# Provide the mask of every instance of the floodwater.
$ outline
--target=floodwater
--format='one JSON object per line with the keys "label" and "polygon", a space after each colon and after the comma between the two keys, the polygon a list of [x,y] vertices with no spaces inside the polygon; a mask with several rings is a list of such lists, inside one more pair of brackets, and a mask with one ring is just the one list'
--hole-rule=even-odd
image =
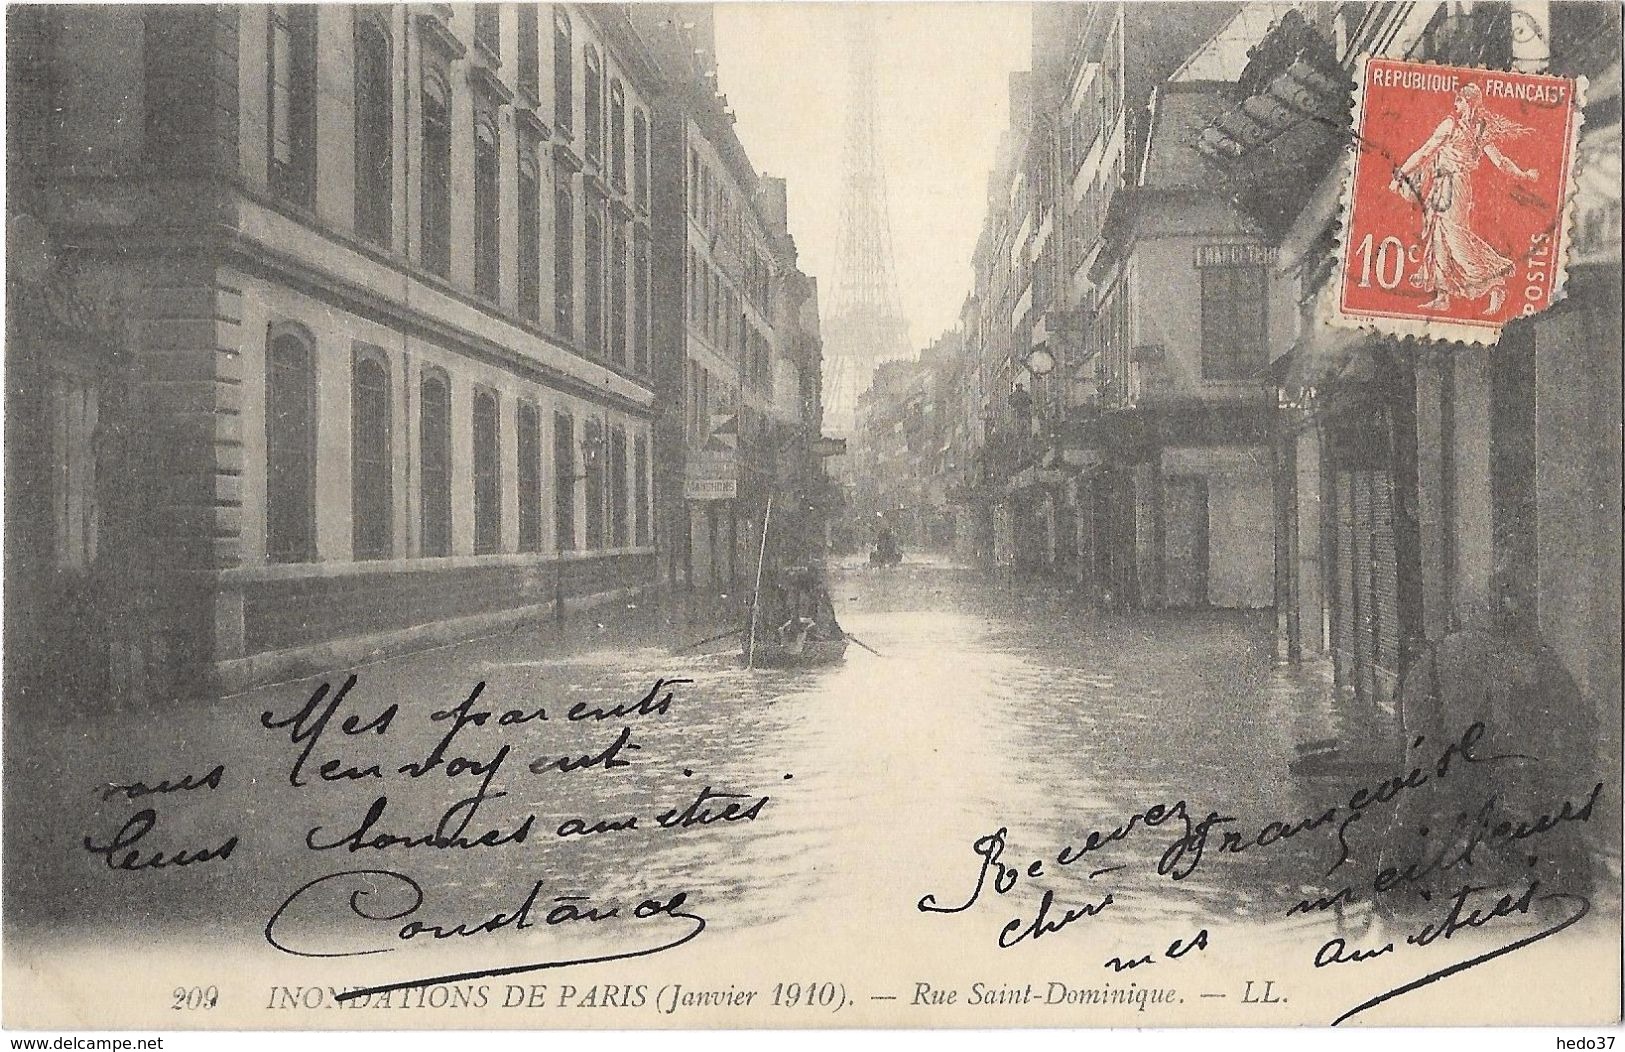
{"label": "floodwater", "polygon": [[[539,880],[541,905],[620,906],[681,895],[715,946],[818,940],[840,961],[882,945],[910,955],[979,954],[1036,917],[1094,905],[1100,914],[1045,940],[1047,947],[1090,947],[1094,968],[1134,930],[1181,936],[1222,925],[1294,935],[1312,948],[1331,931],[1364,924],[1359,908],[1293,912],[1294,904],[1369,875],[1387,826],[1374,816],[1342,840],[1334,823],[1282,834],[1349,799],[1350,780],[1309,780],[1288,773],[1297,746],[1337,730],[1320,685],[1272,665],[1273,616],[1267,612],[1099,613],[1046,589],[1005,585],[943,561],[914,560],[894,569],[842,566],[832,580],[841,625],[860,642],[834,667],[774,671],[743,668],[736,639],[688,650],[714,625],[671,625],[633,610],[620,628],[580,620],[564,642],[545,625],[363,668],[325,731],[294,742],[289,721],[324,682],[320,677],[157,713],[11,713],[6,805],[7,921],[13,931],[220,941],[280,961],[261,938],[267,922],[298,889],[342,871],[373,871],[329,886],[327,907],[283,919],[281,941],[309,953],[351,953],[377,937],[350,909],[397,930],[412,904],[401,874],[423,890],[414,919],[471,922],[516,909]],[[229,859],[116,872],[108,846],[144,807],[154,815],[139,852],[211,849],[238,837]],[[500,847],[346,847],[384,833],[412,839],[457,826],[446,810],[476,794],[487,772],[491,779],[464,836],[512,834],[532,815],[526,835]],[[1199,860],[1177,843],[1212,812],[1247,845],[1221,853],[1215,831]],[[202,776],[220,764],[219,784],[132,799],[110,787]],[[440,748],[458,705],[483,683],[467,712],[489,711]],[[625,712],[660,680],[672,699],[664,711]],[[596,947],[592,926],[575,926],[561,941]],[[380,796],[388,801],[364,836],[352,836]],[[390,704],[399,707],[382,734],[373,725]],[[291,769],[308,745],[298,787]]]}
{"label": "floodwater", "polygon": [[[561,654],[544,627],[364,668],[292,787],[288,773],[304,744],[262,726],[261,715],[294,716],[323,679],[266,688],[181,712],[59,720],[13,757],[8,862],[42,893],[13,897],[16,919],[109,920],[159,909],[172,917],[268,912],[294,882],[357,860],[357,852],[306,850],[307,832],[328,843],[353,830],[379,791],[391,800],[373,831],[419,836],[479,784],[478,774],[433,772],[406,786],[392,772],[429,754],[451,724],[432,720],[485,682],[473,710],[548,710],[553,718],[503,728],[466,726],[442,757],[485,760],[505,742],[511,751],[468,833],[512,829],[522,814],[535,813],[537,835],[506,849],[360,852],[368,865],[394,858],[420,882],[449,896],[498,890],[531,873],[566,873],[570,890],[613,895],[658,888],[687,890],[728,926],[772,922],[815,902],[969,894],[982,860],[971,851],[976,839],[1007,828],[1007,862],[1043,857],[1154,806],[1186,801],[1196,821],[1213,809],[1258,825],[1308,814],[1313,802],[1285,770],[1294,746],[1328,718],[1270,668],[1270,616],[1259,613],[1105,615],[1074,608],[1059,597],[991,586],[981,575],[937,561],[887,569],[846,566],[834,578],[834,600],[844,627],[861,641],[833,668],[746,670],[735,639],[676,654],[704,630],[639,631],[628,646],[603,633]],[[1139,832],[1056,875],[1057,894],[1090,892],[1088,872],[1111,865],[1119,911],[1271,914],[1333,846],[1322,836],[1220,860],[1179,881],[1156,875],[1156,860],[1177,834],[1172,824]],[[149,803],[159,812],[144,846],[199,849],[240,837],[234,859],[164,873],[113,874],[81,841],[109,842],[123,819]],[[654,828],[649,816],[685,807],[706,789],[749,803],[769,797],[756,819],[671,830]],[[559,721],[572,703],[607,708],[642,698],[657,677],[675,679],[669,713],[622,719]],[[221,788],[102,801],[95,787],[202,774],[224,763]],[[527,772],[530,761],[596,755],[625,727],[633,728],[613,770]],[[620,821],[635,814],[642,828],[560,838],[551,834],[569,819]],[[331,759],[339,769],[377,764],[395,780],[320,782],[319,766]],[[342,718],[371,719],[392,702],[401,708],[387,734],[342,735]]]}

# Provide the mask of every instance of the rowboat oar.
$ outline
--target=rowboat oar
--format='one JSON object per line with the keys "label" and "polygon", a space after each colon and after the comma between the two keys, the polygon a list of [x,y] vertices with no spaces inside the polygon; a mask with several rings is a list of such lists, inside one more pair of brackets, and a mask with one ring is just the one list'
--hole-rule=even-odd
{"label": "rowboat oar", "polygon": [[845,637],[876,656],[885,657],[885,656],[868,645],[850,632],[845,632]]}
{"label": "rowboat oar", "polygon": [[701,640],[679,649],[673,653],[681,653],[738,634],[746,630],[742,627],[737,627],[724,632]]}

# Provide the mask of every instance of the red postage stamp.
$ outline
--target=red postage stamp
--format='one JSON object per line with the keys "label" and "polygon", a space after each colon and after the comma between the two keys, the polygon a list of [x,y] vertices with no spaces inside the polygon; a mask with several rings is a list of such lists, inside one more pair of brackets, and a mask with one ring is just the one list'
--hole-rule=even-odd
{"label": "red postage stamp", "polygon": [[1354,168],[1345,188],[1340,279],[1333,322],[1395,334],[1480,343],[1495,343],[1505,322],[1545,310],[1560,294],[1563,282],[1572,166],[1583,103],[1584,81],[1554,76],[1372,59],[1361,70],[1353,128]]}

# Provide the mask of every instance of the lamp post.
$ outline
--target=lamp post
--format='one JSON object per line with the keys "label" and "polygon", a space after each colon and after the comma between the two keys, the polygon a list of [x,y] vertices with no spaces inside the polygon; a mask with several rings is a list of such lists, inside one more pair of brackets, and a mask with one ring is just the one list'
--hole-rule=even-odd
{"label": "lamp post", "polygon": [[[573,511],[575,488],[576,484],[587,478],[597,465],[605,447],[604,429],[601,425],[596,434],[585,436],[581,439],[582,459],[587,471],[569,476],[570,487],[567,494],[572,506],[571,522],[573,534],[575,517]],[[562,635],[565,623],[565,598],[563,569],[566,538],[558,528],[559,516],[555,512],[555,543],[556,553],[555,568],[555,624],[557,632]]]}

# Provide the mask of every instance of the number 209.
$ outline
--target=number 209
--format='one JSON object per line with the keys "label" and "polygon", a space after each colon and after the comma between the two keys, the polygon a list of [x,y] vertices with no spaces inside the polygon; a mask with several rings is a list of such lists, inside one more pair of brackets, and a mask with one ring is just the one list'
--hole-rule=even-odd
{"label": "number 209", "polygon": [[217,987],[213,985],[205,987],[196,986],[175,988],[172,994],[172,1010],[190,1010],[211,1009],[218,1006],[219,995]]}

